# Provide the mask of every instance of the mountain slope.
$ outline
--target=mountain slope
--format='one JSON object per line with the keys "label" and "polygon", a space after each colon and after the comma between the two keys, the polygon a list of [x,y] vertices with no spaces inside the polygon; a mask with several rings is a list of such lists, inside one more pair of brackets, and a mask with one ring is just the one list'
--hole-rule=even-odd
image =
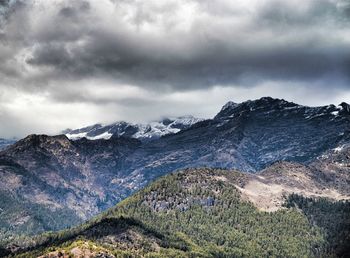
{"label": "mountain slope", "polygon": [[126,160],[131,182],[148,182],[173,170],[189,167],[201,167],[205,166],[212,167],[233,168],[241,171],[254,172],[261,170],[277,161],[284,160],[309,164],[321,155],[350,141],[350,114],[344,107],[327,106],[314,108],[302,106],[282,100],[269,98],[264,98],[254,101],[249,101],[238,104],[227,103],[214,119],[200,122],[188,129],[173,135],[165,136],[160,139],[141,146],[130,156]]}
{"label": "mountain slope", "polygon": [[11,146],[4,152],[0,154],[0,184],[2,200],[8,200],[0,204],[1,211],[0,222],[1,230],[6,232],[1,234],[1,238],[10,238],[14,234],[34,234],[50,230],[56,230],[76,224],[115,204],[119,200],[132,192],[132,185],[124,185],[123,189],[115,187],[114,181],[119,175],[114,172],[120,168],[120,161],[141,143],[135,139],[118,139],[91,141],[83,140],[71,142],[65,135],[52,137],[41,135],[31,135]]}
{"label": "mountain slope", "polygon": [[[24,253],[24,257],[38,256],[44,254],[59,258],[59,253],[67,255],[77,253],[85,253],[89,257],[142,257],[148,255],[154,257],[266,257],[313,257],[335,255],[343,256],[347,249],[347,242],[341,242],[341,236],[348,236],[349,220],[332,221],[332,225],[342,230],[335,231],[330,228],[324,228],[317,215],[310,210],[306,213],[293,207],[303,200],[311,204],[305,207],[323,207],[316,201],[293,195],[287,200],[288,209],[284,208],[272,213],[260,211],[244,198],[237,186],[246,184],[253,177],[257,178],[260,176],[243,174],[238,172],[213,169],[189,169],[184,171],[171,174],[163,177],[90,222],[74,229],[47,236],[38,237],[34,242],[36,246],[35,251]],[[345,216],[350,207],[350,202],[343,202],[333,203],[325,199],[320,199],[330,210],[336,206],[339,215]],[[313,220],[308,221],[308,216],[316,217],[317,224],[313,224]],[[286,175],[285,180],[292,179],[293,175]],[[326,238],[332,232],[333,239]]]}
{"label": "mountain slope", "polygon": [[[215,118],[199,122],[175,134],[171,134],[152,141],[141,141],[128,137],[113,137],[109,139],[90,140],[86,139],[70,140],[65,135],[57,136],[31,135],[11,146],[0,153],[0,174],[2,194],[8,198],[10,206],[4,207],[5,212],[10,211],[7,216],[0,217],[0,227],[10,235],[19,232],[27,234],[37,233],[41,230],[54,230],[65,227],[74,222],[87,219],[110,207],[157,178],[175,170],[192,167],[219,167],[255,173],[265,168],[266,174],[260,174],[260,179],[254,177],[256,182],[241,188],[249,201],[261,203],[261,210],[277,210],[281,204],[283,189],[277,187],[268,199],[273,198],[276,204],[265,203],[262,197],[269,185],[279,185],[282,179],[279,174],[270,176],[269,172],[279,170],[297,174],[297,178],[304,174],[305,183],[298,188],[287,185],[288,193],[294,191],[313,196],[329,196],[336,199],[348,194],[349,182],[349,151],[350,123],[348,106],[344,102],[340,107],[330,106],[312,108],[277,99],[263,98],[258,100],[244,102],[239,104],[231,103],[226,104]],[[44,210],[48,209],[54,214],[75,214],[60,222],[61,226],[52,227],[45,220],[35,219],[39,216],[28,213],[25,208],[18,210],[16,203],[28,203],[29,206],[38,205]],[[248,193],[257,186],[261,187],[261,193],[257,197]],[[13,223],[7,218],[16,218],[23,224]],[[329,191],[323,190],[317,195],[316,190],[330,187]],[[32,221],[37,225],[36,230],[29,226]],[[273,163],[281,161],[289,161],[277,165]],[[276,181],[268,181],[273,177]]]}

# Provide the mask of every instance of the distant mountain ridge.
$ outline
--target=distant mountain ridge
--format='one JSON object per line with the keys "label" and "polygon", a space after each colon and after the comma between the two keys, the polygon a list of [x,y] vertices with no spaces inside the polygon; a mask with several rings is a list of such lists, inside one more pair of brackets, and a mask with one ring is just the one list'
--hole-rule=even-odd
{"label": "distant mountain ridge", "polygon": [[8,139],[0,138],[0,151],[10,145],[16,142],[16,139]]}
{"label": "distant mountain ridge", "polygon": [[194,124],[198,122],[205,120],[203,119],[194,117],[189,115],[190,116],[184,116],[173,118],[165,118],[160,121],[156,121],[146,124],[138,124],[130,123],[122,121],[107,125],[98,124],[86,127],[79,129],[66,129],[63,133],[70,139],[75,140],[80,139],[84,137],[90,140],[103,139],[109,139],[112,137],[124,137],[135,138],[144,141],[152,140],[160,138],[162,136],[177,133],[182,130],[190,127]]}
{"label": "distant mountain ridge", "polygon": [[[0,152],[0,194],[9,201],[0,205],[0,209],[6,210],[6,216],[1,216],[0,227],[8,234],[21,232],[34,233],[33,226],[40,231],[66,227],[75,221],[84,220],[110,207],[159,177],[179,169],[201,167],[233,169],[255,173],[274,166],[276,162],[286,161],[297,166],[307,174],[317,174],[322,179],[313,185],[316,189],[324,187],[338,188],[338,194],[346,194],[350,183],[348,177],[350,173],[350,114],[348,104],[343,103],[338,107],[332,105],[320,107],[307,107],[283,100],[270,98],[264,98],[253,101],[247,101],[239,104],[228,102],[214,118],[198,122],[174,134],[169,134],[151,141],[142,141],[125,135],[102,139],[90,140],[85,138],[70,140],[64,135],[55,136],[31,135]],[[63,220],[57,227],[50,228],[51,223],[40,210],[52,210],[50,218],[55,219],[55,210]],[[283,171],[294,169],[292,165],[287,165]],[[34,210],[39,213],[33,213],[32,205],[43,208]],[[259,182],[260,186],[264,187],[264,182]]]}
{"label": "distant mountain ridge", "polygon": [[339,115],[350,116],[350,105],[344,102],[336,106],[332,104],[331,105],[316,107],[312,107],[300,105],[292,102],[289,102],[283,99],[276,99],[269,97],[265,97],[255,100],[250,100],[240,103],[235,103],[230,101],[223,106],[221,110],[213,119],[226,119],[231,118],[245,114],[247,112],[264,112],[267,114],[278,111],[289,111],[293,113],[299,113],[300,110],[305,114],[304,118],[308,119],[312,119],[318,116],[327,116],[331,115],[337,118]]}

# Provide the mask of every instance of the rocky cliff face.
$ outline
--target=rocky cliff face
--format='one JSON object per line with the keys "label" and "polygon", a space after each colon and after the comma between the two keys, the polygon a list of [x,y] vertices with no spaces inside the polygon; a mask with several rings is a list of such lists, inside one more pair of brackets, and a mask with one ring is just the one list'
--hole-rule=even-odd
{"label": "rocky cliff face", "polygon": [[[336,192],[321,191],[320,196],[333,194],[334,199],[348,193],[349,172],[350,113],[345,103],[340,106],[306,107],[282,100],[269,98],[235,104],[229,101],[213,119],[199,122],[174,134],[167,135],[152,141],[140,141],[131,137],[112,137],[108,139],[89,140],[85,138],[73,141],[63,135],[50,137],[43,135],[31,135],[11,146],[0,153],[0,174],[1,194],[8,199],[7,205],[1,208],[7,212],[7,216],[1,216],[0,223],[2,227],[10,232],[23,232],[24,227],[29,233],[33,232],[31,224],[41,225],[41,231],[60,228],[60,226],[50,228],[51,223],[37,218],[51,212],[53,219],[56,214],[66,214],[62,219],[61,226],[69,226],[71,222],[88,218],[113,205],[160,176],[178,169],[193,167],[218,167],[256,173],[261,170],[266,171],[254,179],[255,184],[238,186],[249,200],[259,202],[260,198],[254,199],[251,190],[256,185],[261,186],[261,196],[269,185],[279,185],[285,174],[295,171],[300,179],[304,175],[304,185],[292,180],[290,184],[298,184],[297,188],[291,185],[288,190],[299,189],[314,196],[321,187],[337,187]],[[273,197],[277,204],[269,204],[260,208],[270,210],[279,207],[283,191],[279,189]],[[40,216],[32,213],[30,208],[19,208],[25,203],[30,206],[37,205]],[[271,171],[282,172],[282,176],[275,174],[271,177]],[[278,166],[274,165],[278,161],[286,161]],[[12,223],[12,218],[16,218],[17,223]],[[21,200],[15,206],[15,200]]]}

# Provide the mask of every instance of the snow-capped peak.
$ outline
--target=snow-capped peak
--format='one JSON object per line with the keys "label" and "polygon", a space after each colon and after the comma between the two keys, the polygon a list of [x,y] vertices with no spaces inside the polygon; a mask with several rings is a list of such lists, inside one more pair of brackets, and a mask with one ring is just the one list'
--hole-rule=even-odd
{"label": "snow-capped peak", "polygon": [[229,108],[233,108],[237,106],[238,106],[238,104],[232,101],[228,101],[222,108],[221,110],[224,110]]}
{"label": "snow-capped peak", "polygon": [[103,126],[101,125],[89,126],[84,128],[73,130],[69,130],[63,131],[69,139],[76,140],[84,137],[91,140],[102,139],[110,139],[112,136],[117,137],[121,136],[139,139],[145,141],[159,138],[165,135],[177,133],[180,131],[188,128],[194,124],[203,120],[203,119],[192,117],[194,116],[180,116],[182,117],[170,118],[166,118],[160,121],[154,121],[147,124],[137,124],[129,123],[122,121],[118,122],[108,125]]}

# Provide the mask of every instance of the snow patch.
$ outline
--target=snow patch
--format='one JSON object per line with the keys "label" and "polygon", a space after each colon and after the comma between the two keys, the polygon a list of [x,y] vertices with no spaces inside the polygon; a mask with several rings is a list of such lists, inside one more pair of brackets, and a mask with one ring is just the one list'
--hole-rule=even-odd
{"label": "snow patch", "polygon": [[85,137],[90,140],[105,139],[110,139],[112,136],[112,134],[108,132],[105,132],[101,134],[93,137]]}
{"label": "snow patch", "polygon": [[75,140],[86,137],[87,133],[88,132],[83,132],[81,133],[74,133],[76,134],[67,133],[66,135],[69,139],[74,140]]}
{"label": "snow patch", "polygon": [[339,111],[335,111],[331,112],[332,115],[337,116],[339,115]]}
{"label": "snow patch", "polygon": [[346,146],[343,145],[341,146],[339,146],[333,149],[335,153],[337,153],[341,152],[344,148]]}

